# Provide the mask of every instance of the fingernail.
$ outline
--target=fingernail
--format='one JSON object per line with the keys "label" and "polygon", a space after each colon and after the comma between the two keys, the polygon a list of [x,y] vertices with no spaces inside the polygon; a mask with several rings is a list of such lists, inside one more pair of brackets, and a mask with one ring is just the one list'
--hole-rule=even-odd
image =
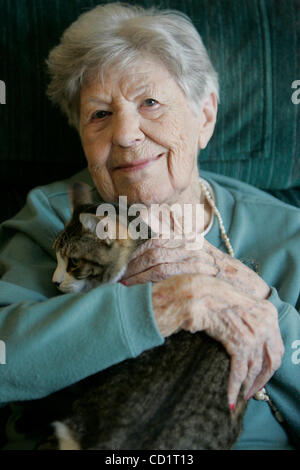
{"label": "fingernail", "polygon": [[230,405],[230,411],[233,412],[235,408],[235,404],[233,403],[231,404]]}

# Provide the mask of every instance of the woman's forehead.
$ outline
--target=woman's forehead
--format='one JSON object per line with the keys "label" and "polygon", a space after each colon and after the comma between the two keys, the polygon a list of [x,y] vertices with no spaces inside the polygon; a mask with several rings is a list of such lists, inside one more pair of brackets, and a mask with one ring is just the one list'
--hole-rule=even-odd
{"label": "woman's forehead", "polygon": [[134,66],[127,69],[121,73],[117,66],[108,69],[103,75],[103,80],[95,75],[93,80],[83,87],[81,93],[81,100],[82,104],[97,103],[101,102],[110,103],[114,96],[122,95],[131,100],[146,94],[150,95],[159,92],[165,94],[170,91],[170,86],[174,80],[166,68],[161,64],[155,61],[147,60],[143,60]]}

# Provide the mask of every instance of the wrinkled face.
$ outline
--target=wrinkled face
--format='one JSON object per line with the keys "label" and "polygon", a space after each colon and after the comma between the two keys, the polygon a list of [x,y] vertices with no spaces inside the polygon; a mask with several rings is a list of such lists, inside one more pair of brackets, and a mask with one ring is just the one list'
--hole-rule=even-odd
{"label": "wrinkled face", "polygon": [[80,133],[83,147],[88,163],[89,170],[99,193],[105,201],[117,201],[119,195],[127,196],[129,204],[139,202],[148,205],[152,203],[175,202],[182,191],[188,190],[190,183],[198,179],[197,158],[199,143],[199,132],[201,120],[191,109],[183,92],[163,65],[150,59],[138,61],[138,65],[121,77],[117,69],[112,69],[105,75],[104,86],[98,81],[85,86],[81,93],[80,120]]}

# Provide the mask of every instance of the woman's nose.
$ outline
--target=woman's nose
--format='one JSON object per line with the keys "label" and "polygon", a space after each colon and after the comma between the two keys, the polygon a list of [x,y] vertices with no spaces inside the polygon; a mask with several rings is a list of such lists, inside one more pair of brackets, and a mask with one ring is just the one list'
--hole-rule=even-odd
{"label": "woman's nose", "polygon": [[113,132],[112,141],[114,145],[118,145],[122,147],[130,147],[142,142],[144,140],[145,136],[140,127],[140,118],[138,114],[123,113],[118,115],[114,115]]}

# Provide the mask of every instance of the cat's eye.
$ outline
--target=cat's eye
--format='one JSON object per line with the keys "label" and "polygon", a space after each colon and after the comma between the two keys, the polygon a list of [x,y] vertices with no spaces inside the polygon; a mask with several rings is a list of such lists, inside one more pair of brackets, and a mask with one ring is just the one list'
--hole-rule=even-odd
{"label": "cat's eye", "polygon": [[69,263],[68,267],[73,269],[79,266],[80,262],[80,259],[78,258],[72,257],[70,258],[69,259]]}

